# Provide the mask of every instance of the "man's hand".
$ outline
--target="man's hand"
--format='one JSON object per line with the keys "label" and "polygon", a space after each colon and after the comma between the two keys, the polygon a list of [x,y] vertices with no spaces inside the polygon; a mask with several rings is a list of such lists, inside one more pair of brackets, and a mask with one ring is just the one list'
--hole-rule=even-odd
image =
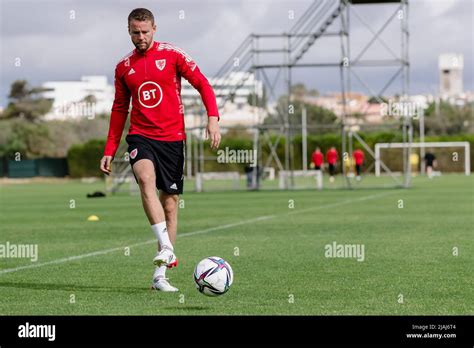
{"label": "man's hand", "polygon": [[219,126],[218,121],[218,117],[215,117],[211,116],[209,117],[208,118],[208,123],[206,129],[206,139],[210,138],[211,142],[211,149],[217,149],[219,146],[221,138]]}
{"label": "man's hand", "polygon": [[111,164],[113,160],[113,156],[103,156],[100,162],[100,170],[107,175],[109,175],[111,172]]}

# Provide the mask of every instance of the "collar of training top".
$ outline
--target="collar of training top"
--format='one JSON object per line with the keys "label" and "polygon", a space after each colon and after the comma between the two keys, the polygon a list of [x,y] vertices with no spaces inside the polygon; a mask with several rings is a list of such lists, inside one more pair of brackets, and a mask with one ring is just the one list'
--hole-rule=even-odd
{"label": "collar of training top", "polygon": [[152,45],[148,50],[143,53],[142,53],[138,51],[136,50],[138,49],[134,49],[134,53],[141,55],[142,55],[146,56],[150,51],[155,50],[157,49],[158,43],[157,41],[154,41]]}

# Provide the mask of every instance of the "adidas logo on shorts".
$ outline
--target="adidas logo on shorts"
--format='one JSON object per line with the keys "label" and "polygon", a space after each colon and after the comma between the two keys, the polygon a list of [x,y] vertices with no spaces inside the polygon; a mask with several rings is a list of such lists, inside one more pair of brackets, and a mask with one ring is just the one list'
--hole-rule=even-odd
{"label": "adidas logo on shorts", "polygon": [[174,183],[169,187],[172,189],[178,190],[176,189],[178,189],[176,183]]}

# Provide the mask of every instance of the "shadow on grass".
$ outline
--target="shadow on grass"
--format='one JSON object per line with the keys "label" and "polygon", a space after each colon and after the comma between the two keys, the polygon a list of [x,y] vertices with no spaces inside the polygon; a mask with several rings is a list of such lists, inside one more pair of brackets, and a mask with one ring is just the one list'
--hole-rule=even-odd
{"label": "shadow on grass", "polygon": [[35,290],[67,291],[81,291],[104,292],[131,293],[141,293],[147,291],[151,291],[149,287],[125,287],[95,286],[81,285],[71,284],[49,283],[26,283],[22,282],[17,283],[13,282],[0,282],[0,287]]}
{"label": "shadow on grass", "polygon": [[167,307],[163,307],[160,309],[166,310],[170,310],[178,312],[197,311],[207,311],[211,310],[211,307],[209,305],[208,307],[202,306],[186,306],[180,305],[182,306]]}

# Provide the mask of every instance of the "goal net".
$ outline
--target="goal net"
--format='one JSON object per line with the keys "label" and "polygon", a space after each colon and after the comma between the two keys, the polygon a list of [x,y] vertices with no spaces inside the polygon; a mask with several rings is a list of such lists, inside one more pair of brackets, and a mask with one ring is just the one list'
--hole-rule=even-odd
{"label": "goal net", "polygon": [[279,178],[279,189],[286,189],[290,187],[294,187],[304,189],[308,189],[312,188],[323,189],[323,172],[320,170],[298,170],[290,171],[280,170],[278,174]]}
{"label": "goal net", "polygon": [[218,190],[237,190],[241,189],[241,180],[239,172],[235,171],[231,171],[227,172],[200,172],[196,173],[195,178],[195,191],[198,192]]}
{"label": "goal net", "polygon": [[121,192],[127,192],[133,195],[139,194],[139,189],[134,176],[127,155],[125,159],[116,158],[112,163],[112,171],[109,176],[105,176],[105,181],[106,191],[110,193],[115,194]]}
{"label": "goal net", "polygon": [[463,173],[469,176],[471,171],[470,162],[470,142],[424,142],[408,144],[398,143],[377,143],[375,146],[375,176],[381,176],[384,171],[383,164],[393,172],[403,172],[403,155],[404,151],[410,151],[410,169],[413,175],[425,172],[425,164],[424,157],[429,153],[435,156],[436,162],[434,169],[435,173]]}

